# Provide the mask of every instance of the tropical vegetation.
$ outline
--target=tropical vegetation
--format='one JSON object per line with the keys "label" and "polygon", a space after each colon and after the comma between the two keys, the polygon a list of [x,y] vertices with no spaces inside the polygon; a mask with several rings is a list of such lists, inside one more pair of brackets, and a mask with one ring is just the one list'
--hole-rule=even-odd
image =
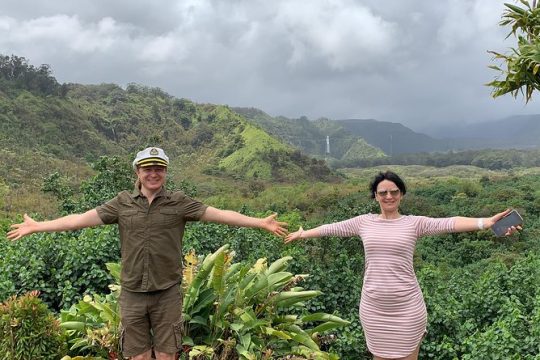
{"label": "tropical vegetation", "polygon": [[[539,359],[540,317],[540,173],[537,150],[496,151],[492,150],[347,158],[335,172],[322,159],[312,159],[227,107],[174,98],[160,90],[132,84],[125,89],[112,84],[92,85],[58,84],[47,66],[33,67],[23,59],[12,56],[0,60],[0,164],[0,327],[0,359],[97,359],[120,357],[118,345],[118,229],[111,225],[71,232],[35,234],[11,243],[2,234],[28,210],[38,220],[93,208],[133,185],[131,162],[135,150],[150,144],[166,144],[171,157],[169,186],[217,207],[232,209],[255,216],[264,216],[276,210],[292,231],[301,225],[307,228],[379,210],[369,195],[367,183],[379,171],[390,168],[406,178],[409,190],[402,204],[402,213],[432,216],[488,216],[509,207],[517,208],[525,220],[525,230],[509,238],[495,238],[490,231],[424,237],[419,241],[413,261],[428,306],[429,322],[420,357],[426,359]],[[357,315],[365,259],[359,238],[326,238],[285,245],[281,239],[257,230],[194,222],[187,227],[183,243],[185,276],[184,291],[183,357],[201,359],[321,359],[370,359]]]}
{"label": "tropical vegetation", "polygon": [[517,46],[512,48],[506,53],[502,53],[495,51],[489,51],[493,55],[495,60],[503,64],[491,65],[490,67],[499,72],[499,78],[487,84],[493,88],[492,93],[493,97],[497,97],[509,93],[516,98],[520,93],[528,103],[531,99],[534,91],[540,90],[540,80],[539,76],[540,64],[540,8],[535,0],[530,1],[524,0],[519,0],[518,4],[505,3],[505,8],[500,25],[506,27],[511,27],[507,37],[514,36],[517,40]]}

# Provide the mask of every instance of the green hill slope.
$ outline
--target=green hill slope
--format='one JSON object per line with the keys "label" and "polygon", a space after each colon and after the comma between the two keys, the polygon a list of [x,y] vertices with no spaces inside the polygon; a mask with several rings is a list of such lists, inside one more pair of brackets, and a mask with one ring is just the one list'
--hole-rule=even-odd
{"label": "green hill slope", "polygon": [[[185,99],[178,99],[158,89],[132,84],[124,89],[114,84],[87,85],[58,83],[47,66],[35,67],[22,58],[0,56],[0,151],[23,154],[17,164],[18,176],[10,179],[9,171],[2,173],[0,179],[12,189],[23,185],[37,193],[41,178],[61,169],[76,181],[79,175],[91,173],[87,164],[103,155],[124,156],[128,162],[137,150],[152,145],[163,147],[171,157],[173,174],[198,182],[219,179],[229,181],[267,181],[290,182],[327,180],[338,179],[323,161],[308,158],[292,147],[275,138],[227,107],[208,104],[197,104]],[[0,163],[4,169],[13,168],[6,157],[1,157]],[[36,167],[34,161],[50,165]]]}
{"label": "green hill slope", "polygon": [[[251,108],[234,108],[233,110],[244,116],[249,120],[265,129],[268,132],[288,143],[300,149],[305,153],[316,157],[329,159],[334,165],[345,162],[357,159],[366,159],[386,157],[383,151],[364,140],[361,134],[354,133],[343,127],[338,122],[325,119],[320,119],[315,121],[311,121],[304,117],[297,119],[290,119],[283,117],[273,117],[257,109]],[[327,154],[327,136],[329,136],[330,146],[330,154]]]}
{"label": "green hill slope", "polygon": [[[196,104],[188,100],[175,98],[158,89],[132,84],[125,89],[113,84],[89,85],[68,84],[51,86],[50,92],[43,93],[30,86],[6,75],[0,80],[0,116],[2,147],[7,148],[32,149],[64,159],[94,159],[101,155],[129,155],[147,145],[161,145],[181,165],[190,165],[190,171],[217,172],[242,178],[257,177],[270,180],[273,173],[280,173],[279,180],[305,179],[316,179],[331,176],[330,171],[320,171],[321,164],[314,170],[312,166],[305,166],[312,161],[298,155],[293,148],[272,137],[226,107],[206,104]],[[27,64],[22,71],[27,79],[38,75],[39,71]],[[0,74],[13,73],[14,64],[3,63],[3,70]],[[273,162],[277,155],[284,170],[277,169]],[[49,81],[56,82],[53,78],[49,77]],[[294,174],[286,174],[294,169]]]}

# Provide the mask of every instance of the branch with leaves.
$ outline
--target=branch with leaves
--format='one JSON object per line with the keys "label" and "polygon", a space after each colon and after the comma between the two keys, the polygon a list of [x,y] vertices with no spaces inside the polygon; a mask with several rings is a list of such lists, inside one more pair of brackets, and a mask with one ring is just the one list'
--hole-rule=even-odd
{"label": "branch with leaves", "polygon": [[494,61],[500,61],[506,65],[505,68],[495,65],[488,66],[501,74],[496,78],[497,79],[485,85],[493,87],[492,96],[497,97],[509,93],[516,98],[520,93],[524,96],[527,103],[530,101],[534,91],[540,89],[540,9],[537,5],[536,0],[529,2],[525,0],[518,0],[523,7],[505,3],[506,8],[503,14],[499,25],[504,26],[509,26],[512,28],[506,38],[512,35],[517,38],[518,43],[516,48],[511,48],[509,53],[505,54],[494,51],[487,51],[494,56]]}

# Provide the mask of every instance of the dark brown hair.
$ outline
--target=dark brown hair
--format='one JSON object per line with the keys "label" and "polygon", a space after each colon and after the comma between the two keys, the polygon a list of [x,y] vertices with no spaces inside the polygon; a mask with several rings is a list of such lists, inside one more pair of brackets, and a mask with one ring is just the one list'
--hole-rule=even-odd
{"label": "dark brown hair", "polygon": [[404,182],[398,175],[391,171],[384,172],[380,172],[375,177],[371,183],[370,186],[371,193],[371,197],[374,198],[376,193],[378,184],[384,180],[390,181],[396,184],[400,191],[402,195],[406,195],[406,187]]}

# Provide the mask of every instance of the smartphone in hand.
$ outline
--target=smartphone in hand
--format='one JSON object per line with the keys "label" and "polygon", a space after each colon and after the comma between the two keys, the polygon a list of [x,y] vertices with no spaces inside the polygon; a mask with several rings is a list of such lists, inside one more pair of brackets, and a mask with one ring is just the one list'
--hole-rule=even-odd
{"label": "smartphone in hand", "polygon": [[495,235],[499,237],[504,235],[510,227],[514,226],[523,225],[523,220],[519,213],[515,210],[512,210],[510,213],[493,224],[491,228]]}

